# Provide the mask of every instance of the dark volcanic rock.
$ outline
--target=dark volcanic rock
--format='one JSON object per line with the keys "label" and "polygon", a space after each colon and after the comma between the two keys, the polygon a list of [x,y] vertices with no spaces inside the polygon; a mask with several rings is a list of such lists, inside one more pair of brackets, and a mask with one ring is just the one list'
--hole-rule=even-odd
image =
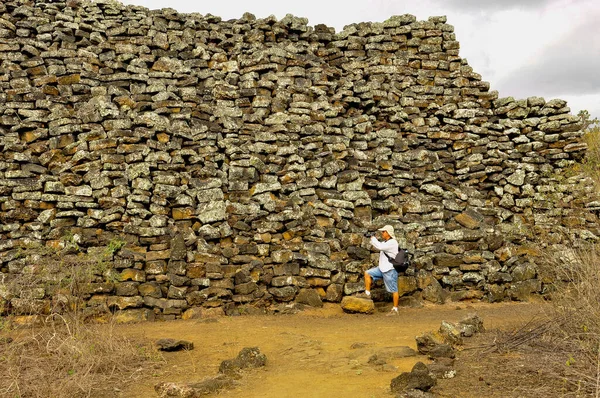
{"label": "dark volcanic rock", "polygon": [[192,350],[194,347],[193,343],[188,341],[171,339],[168,338],[164,339],[160,339],[155,342],[159,350],[164,351],[173,351],[188,350]]}
{"label": "dark volcanic rock", "polygon": [[323,303],[318,293],[313,289],[301,289],[296,298],[296,302],[314,307],[323,307]]}
{"label": "dark volcanic rock", "polygon": [[261,353],[258,347],[248,347],[242,349],[236,358],[223,361],[220,366],[219,373],[230,375],[236,375],[241,370],[249,368],[258,368],[266,365],[267,359],[265,355]]}
{"label": "dark volcanic rock", "polygon": [[436,384],[436,379],[430,375],[428,367],[421,362],[417,362],[414,366],[411,372],[405,372],[391,380],[391,389],[392,393],[398,393],[413,389],[427,391]]}
{"label": "dark volcanic rock", "polygon": [[155,386],[155,390],[160,398],[194,398],[208,395],[216,393],[220,390],[230,388],[236,385],[236,382],[232,379],[224,375],[219,375],[217,376],[208,378],[200,382],[196,383],[185,384],[166,382],[159,383]]}
{"label": "dark volcanic rock", "polygon": [[455,351],[453,347],[449,344],[444,343],[440,341],[433,337],[429,332],[423,335],[416,338],[417,345],[417,349],[420,354],[426,355],[431,358],[441,358],[439,357],[454,358],[455,356]]}

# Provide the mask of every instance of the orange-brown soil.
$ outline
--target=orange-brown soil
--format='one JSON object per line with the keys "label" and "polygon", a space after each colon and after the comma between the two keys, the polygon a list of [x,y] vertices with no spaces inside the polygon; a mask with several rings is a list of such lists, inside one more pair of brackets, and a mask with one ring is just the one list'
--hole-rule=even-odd
{"label": "orange-brown soil", "polygon": [[[194,342],[194,349],[189,351],[164,353],[164,364],[128,385],[121,386],[118,396],[136,398],[156,396],[154,385],[162,381],[188,383],[197,382],[207,377],[216,376],[222,360],[235,358],[242,348],[257,346],[267,357],[267,367],[245,372],[235,388],[221,391],[217,395],[224,398],[242,397],[249,398],[314,397],[361,397],[376,398],[391,397],[390,381],[404,371],[409,371],[417,361],[430,362],[422,355],[398,359],[388,358],[385,365],[373,365],[368,362],[372,355],[384,353],[391,347],[407,346],[416,350],[415,337],[425,332],[438,331],[441,321],[457,322],[471,313],[477,313],[483,320],[486,329],[515,327],[529,320],[543,309],[542,303],[450,303],[443,305],[429,305],[419,308],[401,308],[399,317],[385,317],[388,306],[371,315],[345,314],[338,305],[330,304],[321,309],[309,309],[293,315],[272,315],[244,316],[120,325],[116,329],[132,337],[140,337],[154,341],[164,337]],[[459,373],[456,380],[469,376]],[[449,388],[456,389],[458,383],[454,382]]]}

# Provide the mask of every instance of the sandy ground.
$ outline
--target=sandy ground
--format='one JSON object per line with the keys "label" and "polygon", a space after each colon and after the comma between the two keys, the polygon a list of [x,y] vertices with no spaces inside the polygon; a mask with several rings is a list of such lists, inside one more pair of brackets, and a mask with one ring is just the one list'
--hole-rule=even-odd
{"label": "sandy ground", "polygon": [[268,357],[267,367],[246,372],[235,388],[219,392],[218,397],[270,398],[301,397],[367,397],[371,398],[390,397],[390,381],[404,371],[409,371],[417,361],[429,362],[422,356],[388,360],[385,366],[374,366],[368,363],[372,355],[384,352],[391,347],[407,346],[416,350],[415,337],[425,332],[438,330],[442,320],[457,322],[471,313],[477,313],[484,321],[485,329],[508,328],[525,322],[541,312],[543,303],[504,303],[500,304],[472,303],[451,303],[443,305],[427,305],[421,308],[401,308],[399,317],[386,317],[384,311],[369,315],[345,314],[338,305],[330,304],[321,309],[309,309],[294,315],[220,317],[212,319],[160,322],[117,326],[118,330],[132,337],[139,337],[155,341],[161,338],[172,338],[194,342],[194,350],[164,354],[165,363],[153,372],[145,373],[142,378],[122,387],[119,396],[136,398],[157,396],[153,385],[163,381],[192,383],[217,374],[221,361],[236,357],[242,348],[256,346]]}

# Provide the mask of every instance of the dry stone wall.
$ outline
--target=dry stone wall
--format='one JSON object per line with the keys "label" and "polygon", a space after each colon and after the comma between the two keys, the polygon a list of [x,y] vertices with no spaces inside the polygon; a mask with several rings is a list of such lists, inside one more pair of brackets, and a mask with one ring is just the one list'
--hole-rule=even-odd
{"label": "dry stone wall", "polygon": [[[562,100],[499,98],[459,54],[459,43],[444,16],[421,21],[410,15],[394,16],[384,22],[348,25],[342,32],[295,17],[256,19],[251,13],[230,22],[211,15],[179,14],[170,8],[158,11],[106,1],[86,2],[3,1],[0,5],[0,268],[4,282],[35,271],[40,259],[35,250],[59,250],[64,260],[108,256],[110,269],[99,270],[84,298],[92,308],[127,310],[139,318],[192,316],[210,310],[231,313],[252,308],[276,309],[315,290],[323,300],[337,302],[362,290],[362,271],[376,260],[363,233],[389,223],[400,232],[401,242],[415,253],[415,266],[399,279],[404,297],[439,302],[449,298],[521,299],[544,290],[534,262],[541,245],[530,245],[540,235],[549,244],[564,244],[570,238],[597,239],[597,203],[590,197],[591,187],[586,179],[564,173],[583,156],[586,146],[579,141],[581,124]],[[35,294],[23,291],[42,305],[56,299],[57,290],[50,285]],[[19,313],[19,294],[4,291],[5,310]]]}

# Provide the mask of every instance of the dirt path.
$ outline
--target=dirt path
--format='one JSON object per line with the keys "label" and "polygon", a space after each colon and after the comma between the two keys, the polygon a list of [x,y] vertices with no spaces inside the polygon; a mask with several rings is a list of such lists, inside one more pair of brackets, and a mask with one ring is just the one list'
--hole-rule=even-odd
{"label": "dirt path", "polygon": [[247,372],[237,388],[219,393],[219,397],[271,398],[294,397],[360,397],[377,398],[390,397],[389,387],[391,379],[404,371],[409,371],[417,361],[428,361],[422,356],[388,360],[385,366],[374,367],[368,363],[370,356],[384,351],[388,347],[408,346],[416,350],[415,337],[424,332],[437,330],[442,320],[457,322],[471,312],[483,318],[486,329],[509,327],[530,319],[542,309],[542,304],[513,303],[495,304],[454,304],[430,305],[420,308],[400,308],[400,317],[386,317],[384,312],[371,315],[352,315],[343,313],[338,305],[328,305],[322,309],[313,309],[292,315],[224,317],[216,319],[162,322],[118,326],[118,329],[131,336],[142,337],[154,341],[160,338],[172,338],[193,341],[195,348],[188,352],[166,353],[164,366],[123,389],[120,396],[138,398],[156,396],[153,386],[160,381],[195,382],[217,374],[221,361],[236,357],[241,348],[256,346],[268,357],[266,368]]}

